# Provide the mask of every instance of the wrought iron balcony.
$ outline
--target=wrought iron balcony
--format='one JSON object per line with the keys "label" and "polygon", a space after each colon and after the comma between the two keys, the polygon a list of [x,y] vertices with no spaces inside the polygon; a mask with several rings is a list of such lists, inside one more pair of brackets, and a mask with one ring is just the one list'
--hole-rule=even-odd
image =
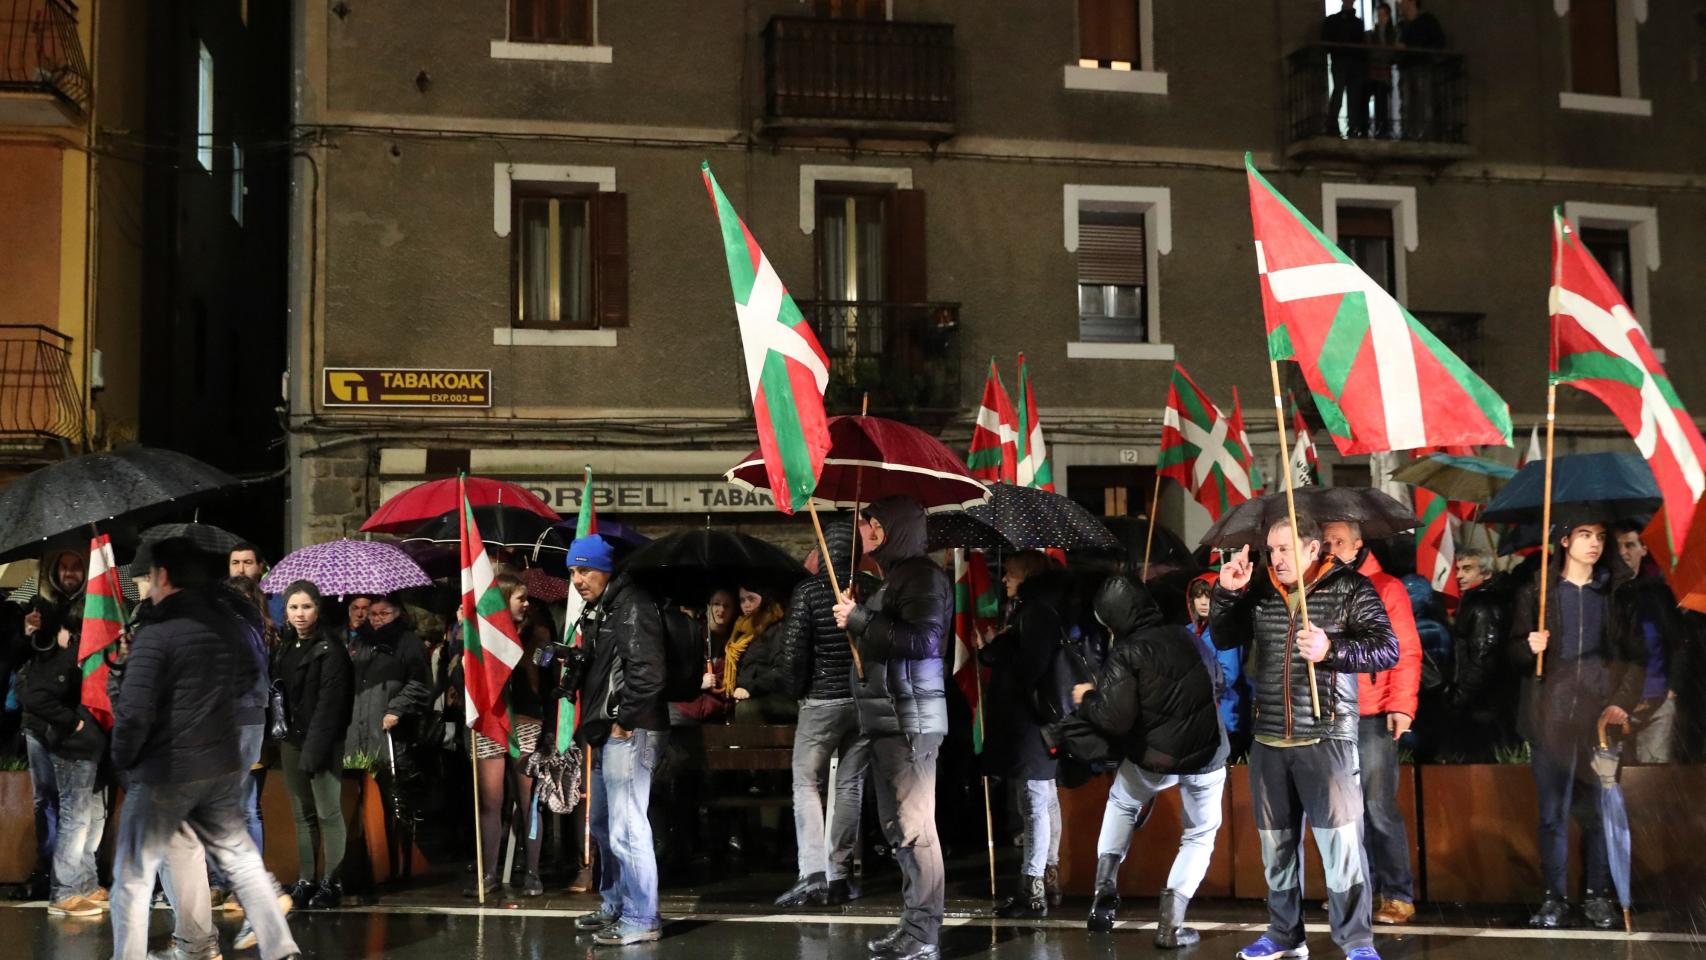
{"label": "wrought iron balcony", "polygon": [[956,119],[953,25],[777,16],[771,19],[765,31],[766,69],[766,107],[762,125],[765,132],[825,135],[851,138],[923,139],[933,144],[954,136]]}
{"label": "wrought iron balcony", "polygon": [[901,303],[870,301],[809,300],[796,302],[830,358],[830,380],[824,403],[831,414],[857,412],[866,393],[870,396],[870,413],[923,420],[955,414],[960,406],[959,303]]}
{"label": "wrought iron balcony", "polygon": [[[1337,158],[1365,162],[1411,162],[1445,164],[1474,155],[1466,139],[1467,80],[1461,53],[1365,45],[1316,43],[1295,51],[1287,57],[1287,157],[1295,159]],[[1346,93],[1336,92],[1342,82]]]}
{"label": "wrought iron balcony", "polygon": [[69,0],[0,0],[0,125],[61,126],[80,123],[89,104],[89,72],[78,37],[77,6]]}
{"label": "wrought iron balcony", "polygon": [[0,325],[0,458],[35,452],[57,458],[82,443],[84,408],[71,368],[71,337],[40,325]]}

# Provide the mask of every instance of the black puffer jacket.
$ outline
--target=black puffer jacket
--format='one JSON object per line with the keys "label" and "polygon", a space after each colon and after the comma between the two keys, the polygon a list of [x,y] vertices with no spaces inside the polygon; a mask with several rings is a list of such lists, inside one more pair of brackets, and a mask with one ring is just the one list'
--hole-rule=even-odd
{"label": "black puffer jacket", "polygon": [[303,639],[290,626],[274,655],[272,674],[276,683],[281,683],[285,697],[288,726],[287,742],[300,749],[302,771],[311,774],[342,768],[345,736],[353,714],[354,676],[351,658],[343,642],[333,636],[344,632],[340,626],[335,631],[322,622],[311,636]]}
{"label": "black puffer jacket", "polygon": [[1359,717],[1356,674],[1389,670],[1398,662],[1398,644],[1381,598],[1368,579],[1344,564],[1329,561],[1306,590],[1310,623],[1326,632],[1330,643],[1326,658],[1316,665],[1321,717],[1313,717],[1307,663],[1296,649],[1296,632],[1301,623],[1272,579],[1270,569],[1258,569],[1249,587],[1235,593],[1217,584],[1213,589],[1210,635],[1217,648],[1225,650],[1250,645],[1254,734],[1283,739],[1323,738],[1356,742]]}
{"label": "black puffer jacket", "polygon": [[[1061,668],[1072,577],[1063,570],[1052,569],[1029,576],[1020,586],[1011,626],[994,637],[980,652],[979,659],[992,669],[986,693],[989,703],[1003,705],[986,713],[985,759],[992,773],[1027,780],[1053,780],[1058,767],[1043,738],[1042,727],[1070,711],[1071,673]],[[1056,709],[1056,716],[1038,716],[1037,706],[1045,697]]]}
{"label": "black puffer jacket", "polygon": [[[837,627],[833,615],[834,591],[827,573],[821,573],[799,583],[794,589],[782,628],[782,664],[790,683],[790,693],[796,699],[843,700],[852,697],[852,647],[847,632]],[[844,589],[848,587],[852,561],[853,525],[844,521],[830,524],[825,531],[831,566]],[[880,587],[880,580],[867,574],[858,574],[852,589],[854,597],[867,597]]]}
{"label": "black puffer jacket", "polygon": [[74,637],[70,645],[61,648],[56,642],[47,650],[40,652],[21,669],[18,685],[18,698],[23,711],[23,728],[42,742],[54,756],[75,760],[97,760],[105,752],[106,738],[94,717],[81,703],[82,674],[77,661],[77,642]]}
{"label": "black puffer jacket", "polygon": [[853,682],[861,730],[867,736],[944,736],[948,733],[944,650],[952,609],[952,583],[944,571],[925,556],[926,540],[924,513],[917,501],[896,497],[876,501],[867,509],[882,524],[887,539],[872,555],[884,570],[885,582],[876,593],[852,609],[847,628],[857,640],[865,671],[864,683]]}
{"label": "black puffer jacket", "polygon": [[1149,772],[1166,775],[1204,773],[1223,766],[1230,748],[1220,719],[1214,682],[1204,656],[1185,626],[1167,625],[1149,592],[1124,576],[1109,577],[1097,593],[1093,606],[1097,617],[1114,635],[1113,646],[1094,689],[1086,693],[1077,712],[1093,725],[1120,740],[1125,758]]}
{"label": "black puffer jacket", "polygon": [[131,648],[122,670],[114,670],[108,684],[116,722],[110,736],[113,767],[140,783],[181,783],[234,773],[246,767],[236,736],[239,700],[254,684],[258,668],[238,622],[200,587],[178,591],[160,601],[144,603],[137,611]]}
{"label": "black puffer jacket", "polygon": [[576,735],[584,744],[601,745],[608,739],[613,722],[629,730],[668,731],[669,719],[663,696],[665,677],[664,630],[658,607],[652,597],[625,573],[612,579],[597,603],[588,605],[582,615],[582,636],[591,658],[581,684],[583,711]]}
{"label": "black puffer jacket", "polygon": [[1511,595],[1501,574],[1463,593],[1453,626],[1453,669],[1455,675],[1448,690],[1449,704],[1456,710],[1480,710],[1492,706],[1489,695],[1495,688],[1503,686],[1498,679],[1509,672],[1502,668]]}

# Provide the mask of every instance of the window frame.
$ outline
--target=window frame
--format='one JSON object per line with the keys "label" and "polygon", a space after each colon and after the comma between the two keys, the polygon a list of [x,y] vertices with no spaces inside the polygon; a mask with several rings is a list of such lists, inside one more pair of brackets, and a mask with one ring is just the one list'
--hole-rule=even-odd
{"label": "window frame", "polygon": [[519,224],[521,204],[531,200],[573,200],[585,204],[588,237],[586,255],[587,259],[586,272],[588,288],[585,293],[586,309],[591,326],[571,326],[562,322],[524,321],[521,315],[522,301],[522,270],[521,247],[523,238],[521,229],[512,229],[509,239],[511,301],[508,324],[514,330],[593,332],[601,329],[598,313],[598,291],[595,265],[594,234],[596,230],[592,198],[598,191],[597,185],[583,182],[562,182],[521,181],[512,185],[510,196],[512,224]]}
{"label": "window frame", "polygon": [[213,174],[215,166],[214,138],[215,118],[215,61],[204,40],[198,39],[197,83],[196,158],[197,163],[206,173]]}
{"label": "window frame", "polygon": [[1176,351],[1173,346],[1162,340],[1161,257],[1170,253],[1172,246],[1171,189],[1166,187],[1085,184],[1066,184],[1063,189],[1063,243],[1067,252],[1073,255],[1072,282],[1070,286],[1075,336],[1081,316],[1078,305],[1079,289],[1076,257],[1079,246],[1079,217],[1084,210],[1142,214],[1145,233],[1145,340],[1130,342],[1099,342],[1072,340],[1067,343],[1067,356],[1072,359],[1174,360]]}
{"label": "window frame", "polygon": [[[506,163],[497,161],[493,166],[493,230],[496,237],[510,242],[514,207],[512,195],[517,184],[576,184],[594,187],[596,193],[617,193],[616,171],[614,167]],[[504,258],[505,268],[509,270],[512,302],[504,323],[493,327],[493,345],[500,346],[616,347],[621,326],[566,330],[530,327],[518,328],[510,323],[517,309],[512,299],[517,295],[513,252],[506,251]]]}
{"label": "window frame", "polygon": [[1414,186],[1401,186],[1349,183],[1330,183],[1322,185],[1322,231],[1336,246],[1339,242],[1338,211],[1340,206],[1363,208],[1386,208],[1393,212],[1393,295],[1399,304],[1409,310],[1409,295],[1407,279],[1407,254],[1416,252],[1420,244],[1417,223],[1417,195]]}
{"label": "window frame", "polygon": [[493,59],[566,62],[613,63],[613,48],[601,43],[601,20],[598,0],[587,0],[588,41],[524,39],[514,37],[514,0],[505,0],[504,38],[490,40],[489,56]]}
{"label": "window frame", "polygon": [[1168,94],[1168,74],[1156,68],[1154,53],[1154,0],[1130,0],[1137,4],[1139,59],[1127,70],[1082,65],[1080,54],[1083,50],[1082,34],[1076,4],[1073,5],[1073,57],[1063,68],[1063,88],[1070,90],[1125,93],[1164,96]]}
{"label": "window frame", "polygon": [[1607,229],[1628,231],[1633,302],[1628,305],[1640,326],[1658,352],[1650,315],[1651,305],[1648,273],[1659,269],[1661,261],[1657,207],[1607,204],[1568,200],[1564,205],[1565,218],[1577,229]]}
{"label": "window frame", "polygon": [[1565,110],[1604,113],[1643,117],[1652,117],[1652,102],[1641,95],[1639,60],[1639,27],[1647,21],[1649,0],[1616,0],[1618,74],[1620,91],[1618,96],[1578,93],[1570,89],[1574,75],[1571,64],[1570,9],[1572,0],[1554,0],[1554,11],[1561,23],[1560,35],[1563,66],[1558,106]]}

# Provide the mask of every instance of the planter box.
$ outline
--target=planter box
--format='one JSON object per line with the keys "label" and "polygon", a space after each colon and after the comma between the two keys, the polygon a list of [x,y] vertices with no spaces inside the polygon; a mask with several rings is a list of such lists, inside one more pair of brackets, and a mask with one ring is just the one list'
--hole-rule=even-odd
{"label": "planter box", "polygon": [[[1078,788],[1059,790],[1062,819],[1060,866],[1062,890],[1071,895],[1090,896],[1093,891],[1097,860],[1097,843],[1107,796],[1115,777],[1110,774],[1096,778]],[[1175,787],[1157,795],[1148,824],[1135,833],[1119,875],[1119,888],[1122,896],[1159,897],[1178,849],[1178,842],[1182,830],[1179,791]],[[1222,826],[1216,835],[1215,853],[1196,896],[1219,899],[1231,895],[1232,840],[1231,777],[1222,802]]]}
{"label": "planter box", "polygon": [[0,771],[0,884],[20,884],[26,881],[35,867],[36,849],[32,783],[28,770],[18,771]]}
{"label": "planter box", "polygon": [[[371,774],[363,771],[345,771],[342,790],[342,808],[348,833],[344,869],[346,887],[359,887],[362,879],[372,884],[383,883],[394,874],[388,847],[384,807],[379,787]],[[272,770],[266,781],[261,800],[263,819],[266,825],[264,858],[268,867],[281,882],[288,884],[300,875],[295,833],[296,827],[282,775]],[[429,865],[417,849],[413,849],[415,874],[425,873]]]}

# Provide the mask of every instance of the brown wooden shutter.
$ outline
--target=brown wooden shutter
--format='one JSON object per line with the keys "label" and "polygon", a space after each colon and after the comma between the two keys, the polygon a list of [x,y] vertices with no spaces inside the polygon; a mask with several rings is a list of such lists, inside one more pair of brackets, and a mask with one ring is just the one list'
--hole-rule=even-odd
{"label": "brown wooden shutter", "polygon": [[1079,22],[1080,58],[1101,61],[1127,61],[1140,68],[1138,49],[1138,0],[1078,0]]}
{"label": "brown wooden shutter", "polygon": [[1146,239],[1143,223],[1105,223],[1080,221],[1079,229],[1078,264],[1079,282],[1084,283],[1141,286],[1146,282]]}
{"label": "brown wooden shutter", "polygon": [[593,0],[555,0],[562,6],[562,39],[567,43],[581,45],[589,45],[594,42],[593,29]]}
{"label": "brown wooden shutter", "polygon": [[626,328],[629,324],[627,219],[626,212],[626,195],[618,192],[598,192],[591,197],[593,245],[593,265],[595,308],[599,329]]}
{"label": "brown wooden shutter", "polygon": [[887,272],[886,300],[903,303],[920,303],[928,300],[925,203],[923,190],[897,189],[890,194],[885,220]]}
{"label": "brown wooden shutter", "polygon": [[1337,211],[1337,232],[1340,237],[1355,237],[1392,239],[1394,235],[1394,212],[1391,208],[1348,206],[1340,206]]}
{"label": "brown wooden shutter", "polygon": [[1572,0],[1569,15],[1571,66],[1571,91],[1577,93],[1610,96],[1621,96],[1618,48],[1616,0]]}

